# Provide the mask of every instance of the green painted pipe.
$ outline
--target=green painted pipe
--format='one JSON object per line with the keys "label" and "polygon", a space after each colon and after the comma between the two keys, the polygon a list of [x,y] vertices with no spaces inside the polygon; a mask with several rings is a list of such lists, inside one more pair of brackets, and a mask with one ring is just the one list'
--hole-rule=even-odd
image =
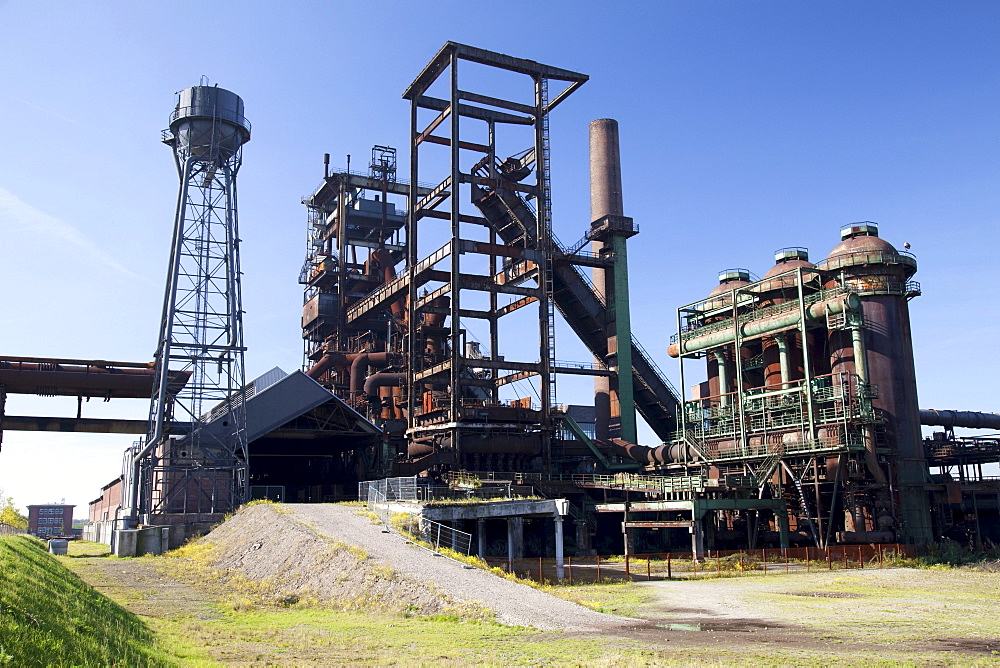
{"label": "green painted pipe", "polygon": [[[739,338],[744,339],[770,334],[795,327],[799,322],[800,316],[797,310],[739,324]],[[680,354],[680,347],[683,343],[683,353],[687,354],[697,352],[733,342],[736,338],[735,328],[731,327],[726,329],[684,339],[670,345],[667,353],[676,359]],[[860,297],[854,293],[849,294],[808,305],[805,309],[806,321],[815,321],[825,318],[828,312],[834,315],[847,312],[856,312],[861,306]]]}

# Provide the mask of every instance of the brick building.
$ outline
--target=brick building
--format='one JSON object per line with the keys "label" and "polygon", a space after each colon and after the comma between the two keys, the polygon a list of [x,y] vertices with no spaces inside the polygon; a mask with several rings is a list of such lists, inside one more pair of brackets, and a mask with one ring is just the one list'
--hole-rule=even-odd
{"label": "brick building", "polygon": [[60,536],[65,536],[73,534],[73,510],[76,505],[52,504],[45,505],[28,505],[29,533],[42,538],[55,535]]}

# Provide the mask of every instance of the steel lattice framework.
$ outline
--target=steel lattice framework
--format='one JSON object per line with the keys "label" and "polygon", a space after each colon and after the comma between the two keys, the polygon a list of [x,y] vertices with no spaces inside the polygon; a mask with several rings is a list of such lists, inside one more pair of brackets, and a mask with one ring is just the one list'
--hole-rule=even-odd
{"label": "steel lattice framework", "polygon": [[[242,162],[242,144],[249,140],[250,128],[242,114],[242,99],[217,87],[199,86],[182,91],[168,131],[164,131],[164,142],[172,147],[180,181],[172,245],[156,356],[156,376],[150,408],[149,428],[145,444],[134,446],[131,460],[133,516],[169,513],[214,513],[228,511],[248,499],[247,440],[241,391],[245,380],[236,184],[236,176]],[[173,379],[179,370],[187,380],[182,385]]]}

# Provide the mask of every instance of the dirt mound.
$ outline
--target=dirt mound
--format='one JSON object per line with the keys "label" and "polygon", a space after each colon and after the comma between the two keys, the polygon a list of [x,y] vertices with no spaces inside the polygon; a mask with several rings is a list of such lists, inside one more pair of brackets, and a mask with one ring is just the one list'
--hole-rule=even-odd
{"label": "dirt mound", "polygon": [[400,575],[388,566],[370,557],[363,549],[343,544],[320,535],[277,506],[264,503],[245,507],[200,540],[175,552],[177,558],[192,561],[262,602],[292,604],[314,600],[327,606],[348,610],[373,608],[420,614],[457,613],[457,607],[451,599],[423,583],[416,583]]}

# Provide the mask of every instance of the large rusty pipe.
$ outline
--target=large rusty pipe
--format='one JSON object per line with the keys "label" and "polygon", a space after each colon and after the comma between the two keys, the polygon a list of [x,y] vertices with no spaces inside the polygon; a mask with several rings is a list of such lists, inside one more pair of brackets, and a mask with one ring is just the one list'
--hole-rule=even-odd
{"label": "large rusty pipe", "polygon": [[649,465],[660,465],[669,463],[669,447],[664,445],[652,447],[633,443],[615,438],[617,439],[595,439],[595,443],[611,450],[615,455],[626,457],[638,462]]}
{"label": "large rusty pipe", "polygon": [[721,406],[727,406],[729,402],[728,394],[730,391],[730,386],[726,356],[722,350],[715,350],[713,353],[718,365],[718,371],[720,403]]}
{"label": "large rusty pipe", "polygon": [[[376,275],[381,268],[383,284],[387,284],[396,278],[394,262],[390,250],[381,248],[374,251],[370,257],[369,262],[369,274]],[[390,310],[393,316],[397,318],[401,318],[405,311],[405,297],[402,297],[390,303]]]}
{"label": "large rusty pipe", "polygon": [[1000,414],[979,412],[926,409],[919,409],[920,423],[927,426],[959,427],[977,429],[1000,429]]}
{"label": "large rusty pipe", "polygon": [[[47,363],[13,362],[0,362],[0,383],[8,394],[34,394],[68,396],[86,396],[112,398],[148,398],[152,396],[155,373],[154,368],[108,368],[101,366],[66,366]],[[181,390],[190,378],[191,371],[168,371],[168,392],[174,394]]]}
{"label": "large rusty pipe", "polygon": [[318,379],[331,368],[336,367],[341,369],[346,368],[350,362],[349,357],[343,353],[336,351],[327,351],[305,374],[314,379]]}
{"label": "large rusty pipe", "polygon": [[355,356],[351,364],[350,371],[350,392],[352,397],[357,395],[363,391],[365,380],[366,367],[370,365],[382,368],[389,364],[394,357],[392,353],[382,352],[374,352],[372,353],[360,353]]}
{"label": "large rusty pipe", "polygon": [[[739,324],[740,338],[749,338],[778,332],[795,326],[799,321],[799,311],[793,311]],[[685,354],[696,352],[733,342],[736,337],[732,328],[696,336],[671,344],[668,349],[668,354],[675,358],[679,356],[681,342]],[[835,315],[840,313],[857,311],[861,305],[860,297],[854,293],[814,303],[805,308],[806,321],[815,321],[825,318],[828,312]]]}
{"label": "large rusty pipe", "polygon": [[433,439],[427,438],[428,439],[411,440],[407,446],[407,454],[411,457],[417,457],[427,455],[434,451]]}
{"label": "large rusty pipe", "polygon": [[774,336],[779,355],[779,370],[782,388],[787,388],[791,378],[789,362],[789,346],[788,337],[783,333],[779,333]]}
{"label": "large rusty pipe", "polygon": [[406,380],[406,372],[379,372],[368,377],[365,381],[363,388],[364,394],[370,397],[378,396],[377,392],[377,388],[397,386]]}

